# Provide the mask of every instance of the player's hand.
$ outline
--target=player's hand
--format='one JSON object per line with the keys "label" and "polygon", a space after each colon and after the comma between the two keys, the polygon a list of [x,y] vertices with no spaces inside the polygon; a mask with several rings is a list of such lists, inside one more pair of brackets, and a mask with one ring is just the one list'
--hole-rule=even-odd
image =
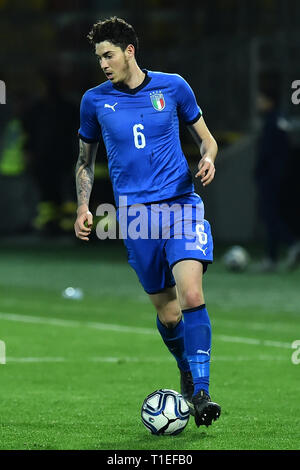
{"label": "player's hand", "polygon": [[198,171],[195,176],[196,178],[201,177],[201,183],[205,186],[211,183],[214,178],[215,174],[215,168],[214,163],[210,156],[206,154],[201,159],[198,165]]}
{"label": "player's hand", "polygon": [[85,241],[89,241],[89,236],[91,232],[93,222],[93,218],[92,214],[89,210],[85,210],[81,211],[80,208],[78,211],[77,218],[75,222],[74,226],[76,237],[80,239]]}

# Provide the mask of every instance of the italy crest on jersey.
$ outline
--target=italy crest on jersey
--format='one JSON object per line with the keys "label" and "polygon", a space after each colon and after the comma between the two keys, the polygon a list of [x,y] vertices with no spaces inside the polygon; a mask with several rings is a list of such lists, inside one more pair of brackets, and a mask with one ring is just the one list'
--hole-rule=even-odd
{"label": "italy crest on jersey", "polygon": [[165,107],[165,100],[163,94],[160,92],[154,92],[150,94],[151,101],[154,108],[155,109],[158,111],[162,111]]}

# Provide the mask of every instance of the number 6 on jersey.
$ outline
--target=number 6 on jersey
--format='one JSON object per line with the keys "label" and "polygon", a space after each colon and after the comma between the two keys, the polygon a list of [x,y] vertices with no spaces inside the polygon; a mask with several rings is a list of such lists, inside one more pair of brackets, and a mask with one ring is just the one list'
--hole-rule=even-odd
{"label": "number 6 on jersey", "polygon": [[135,124],[133,127],[134,142],[136,147],[136,148],[140,149],[145,147],[146,145],[145,135],[137,129],[139,129],[144,130],[144,126],[141,124]]}

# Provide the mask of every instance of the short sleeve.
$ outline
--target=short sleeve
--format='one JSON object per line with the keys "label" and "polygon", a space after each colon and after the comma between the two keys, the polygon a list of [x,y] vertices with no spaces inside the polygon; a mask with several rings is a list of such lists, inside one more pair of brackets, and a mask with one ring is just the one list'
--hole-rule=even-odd
{"label": "short sleeve", "polygon": [[194,124],[202,116],[202,111],[198,105],[193,91],[189,84],[179,75],[176,75],[177,79],[177,94],[178,114],[181,119],[188,125]]}
{"label": "short sleeve", "polygon": [[83,96],[81,101],[80,110],[80,128],[78,132],[79,136],[83,141],[90,142],[99,142],[101,135],[101,129],[98,121],[96,116],[95,107],[92,101],[91,93],[88,90]]}

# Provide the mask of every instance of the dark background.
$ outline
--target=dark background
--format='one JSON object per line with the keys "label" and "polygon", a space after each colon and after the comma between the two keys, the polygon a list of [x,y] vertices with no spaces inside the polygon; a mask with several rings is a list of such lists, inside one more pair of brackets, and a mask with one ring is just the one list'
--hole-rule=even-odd
{"label": "dark background", "polygon": [[[300,2],[296,0],[203,0],[199,2],[170,0],[91,0],[83,1],[34,0],[24,1],[0,0],[0,79],[6,83],[6,103],[0,106],[0,238],[46,237],[69,237],[74,240],[73,227],[76,208],[76,199],[73,174],[78,152],[77,130],[79,126],[79,107],[81,97],[85,90],[102,82],[104,78],[86,36],[95,21],[114,15],[122,17],[134,26],[140,40],[139,65],[148,69],[179,73],[188,81],[194,90],[208,126],[219,144],[216,179],[207,189],[195,187],[206,203],[206,216],[211,222],[215,239],[221,243],[259,244],[265,234],[257,208],[257,200],[253,174],[257,154],[256,143],[261,124],[256,107],[256,97],[262,75],[273,73],[280,89],[280,106],[289,123],[288,132],[292,152],[282,157],[288,161],[286,180],[282,195],[282,215],[299,235],[299,197],[298,182],[300,153],[299,149],[300,107],[291,103],[292,82],[300,78]],[[112,202],[112,193],[107,171],[104,148],[101,144],[98,157],[95,183],[91,204],[93,211],[100,202]],[[182,128],[182,144],[190,166],[194,170],[199,159],[199,152],[187,130]]]}

